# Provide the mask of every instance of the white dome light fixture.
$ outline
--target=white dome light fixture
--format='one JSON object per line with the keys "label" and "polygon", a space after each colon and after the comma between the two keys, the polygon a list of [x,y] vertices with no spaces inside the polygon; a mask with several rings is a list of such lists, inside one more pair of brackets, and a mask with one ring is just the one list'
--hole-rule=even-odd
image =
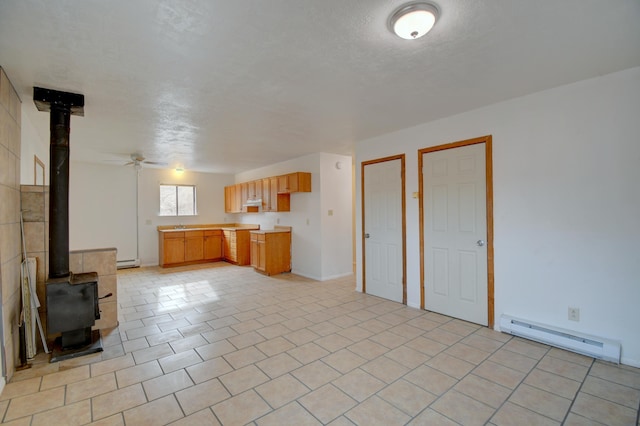
{"label": "white dome light fixture", "polygon": [[390,17],[389,22],[389,27],[392,32],[403,39],[412,40],[422,37],[430,31],[434,25],[438,17],[438,10],[436,6],[430,3],[418,2],[406,4],[397,9]]}

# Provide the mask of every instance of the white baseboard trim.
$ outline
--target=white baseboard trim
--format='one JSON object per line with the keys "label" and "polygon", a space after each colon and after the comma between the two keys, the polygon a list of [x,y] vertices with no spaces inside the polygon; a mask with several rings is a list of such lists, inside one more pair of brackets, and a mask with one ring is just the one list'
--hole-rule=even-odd
{"label": "white baseboard trim", "polygon": [[640,360],[627,358],[627,357],[622,356],[620,360],[620,363],[626,365],[637,368],[640,368]]}
{"label": "white baseboard trim", "polygon": [[295,270],[292,269],[291,273],[297,275],[310,279],[317,281],[322,281],[320,277],[318,277],[302,272]]}
{"label": "white baseboard trim", "polygon": [[346,272],[348,273],[337,274],[322,278],[321,281],[325,281],[329,280],[342,278],[354,275],[352,272]]}

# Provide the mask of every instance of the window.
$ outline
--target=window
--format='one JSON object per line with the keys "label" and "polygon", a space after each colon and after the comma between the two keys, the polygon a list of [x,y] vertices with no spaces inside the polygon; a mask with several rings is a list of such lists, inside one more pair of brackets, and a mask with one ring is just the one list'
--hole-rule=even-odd
{"label": "window", "polygon": [[160,216],[192,216],[197,214],[196,199],[196,189],[195,185],[166,185],[160,184]]}

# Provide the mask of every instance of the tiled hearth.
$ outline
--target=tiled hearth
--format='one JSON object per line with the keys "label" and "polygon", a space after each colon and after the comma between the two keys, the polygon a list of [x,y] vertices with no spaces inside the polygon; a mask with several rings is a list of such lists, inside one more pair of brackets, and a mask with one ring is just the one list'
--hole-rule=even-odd
{"label": "tiled hearth", "polygon": [[614,365],[503,334],[476,325],[355,292],[353,278],[316,282],[288,274],[268,278],[247,268],[221,263],[167,270],[148,268],[118,271],[120,328],[105,333],[105,352],[49,365],[42,354],[31,369],[17,372],[0,397],[0,413],[2,421],[16,425],[89,424],[112,425],[245,425],[406,425],[484,425],[583,424],[637,425],[640,400],[640,369]]}

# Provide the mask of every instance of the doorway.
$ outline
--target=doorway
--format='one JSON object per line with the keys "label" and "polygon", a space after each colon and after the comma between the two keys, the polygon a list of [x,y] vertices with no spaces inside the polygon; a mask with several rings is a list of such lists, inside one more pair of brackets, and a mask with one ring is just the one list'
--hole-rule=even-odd
{"label": "doorway", "polygon": [[362,207],[363,287],[362,292],[406,304],[406,266],[405,181],[405,156],[405,154],[362,162]]}
{"label": "doorway", "polygon": [[419,167],[421,276],[421,308],[493,328],[494,307],[493,280],[492,152],[491,135],[418,150]]}

